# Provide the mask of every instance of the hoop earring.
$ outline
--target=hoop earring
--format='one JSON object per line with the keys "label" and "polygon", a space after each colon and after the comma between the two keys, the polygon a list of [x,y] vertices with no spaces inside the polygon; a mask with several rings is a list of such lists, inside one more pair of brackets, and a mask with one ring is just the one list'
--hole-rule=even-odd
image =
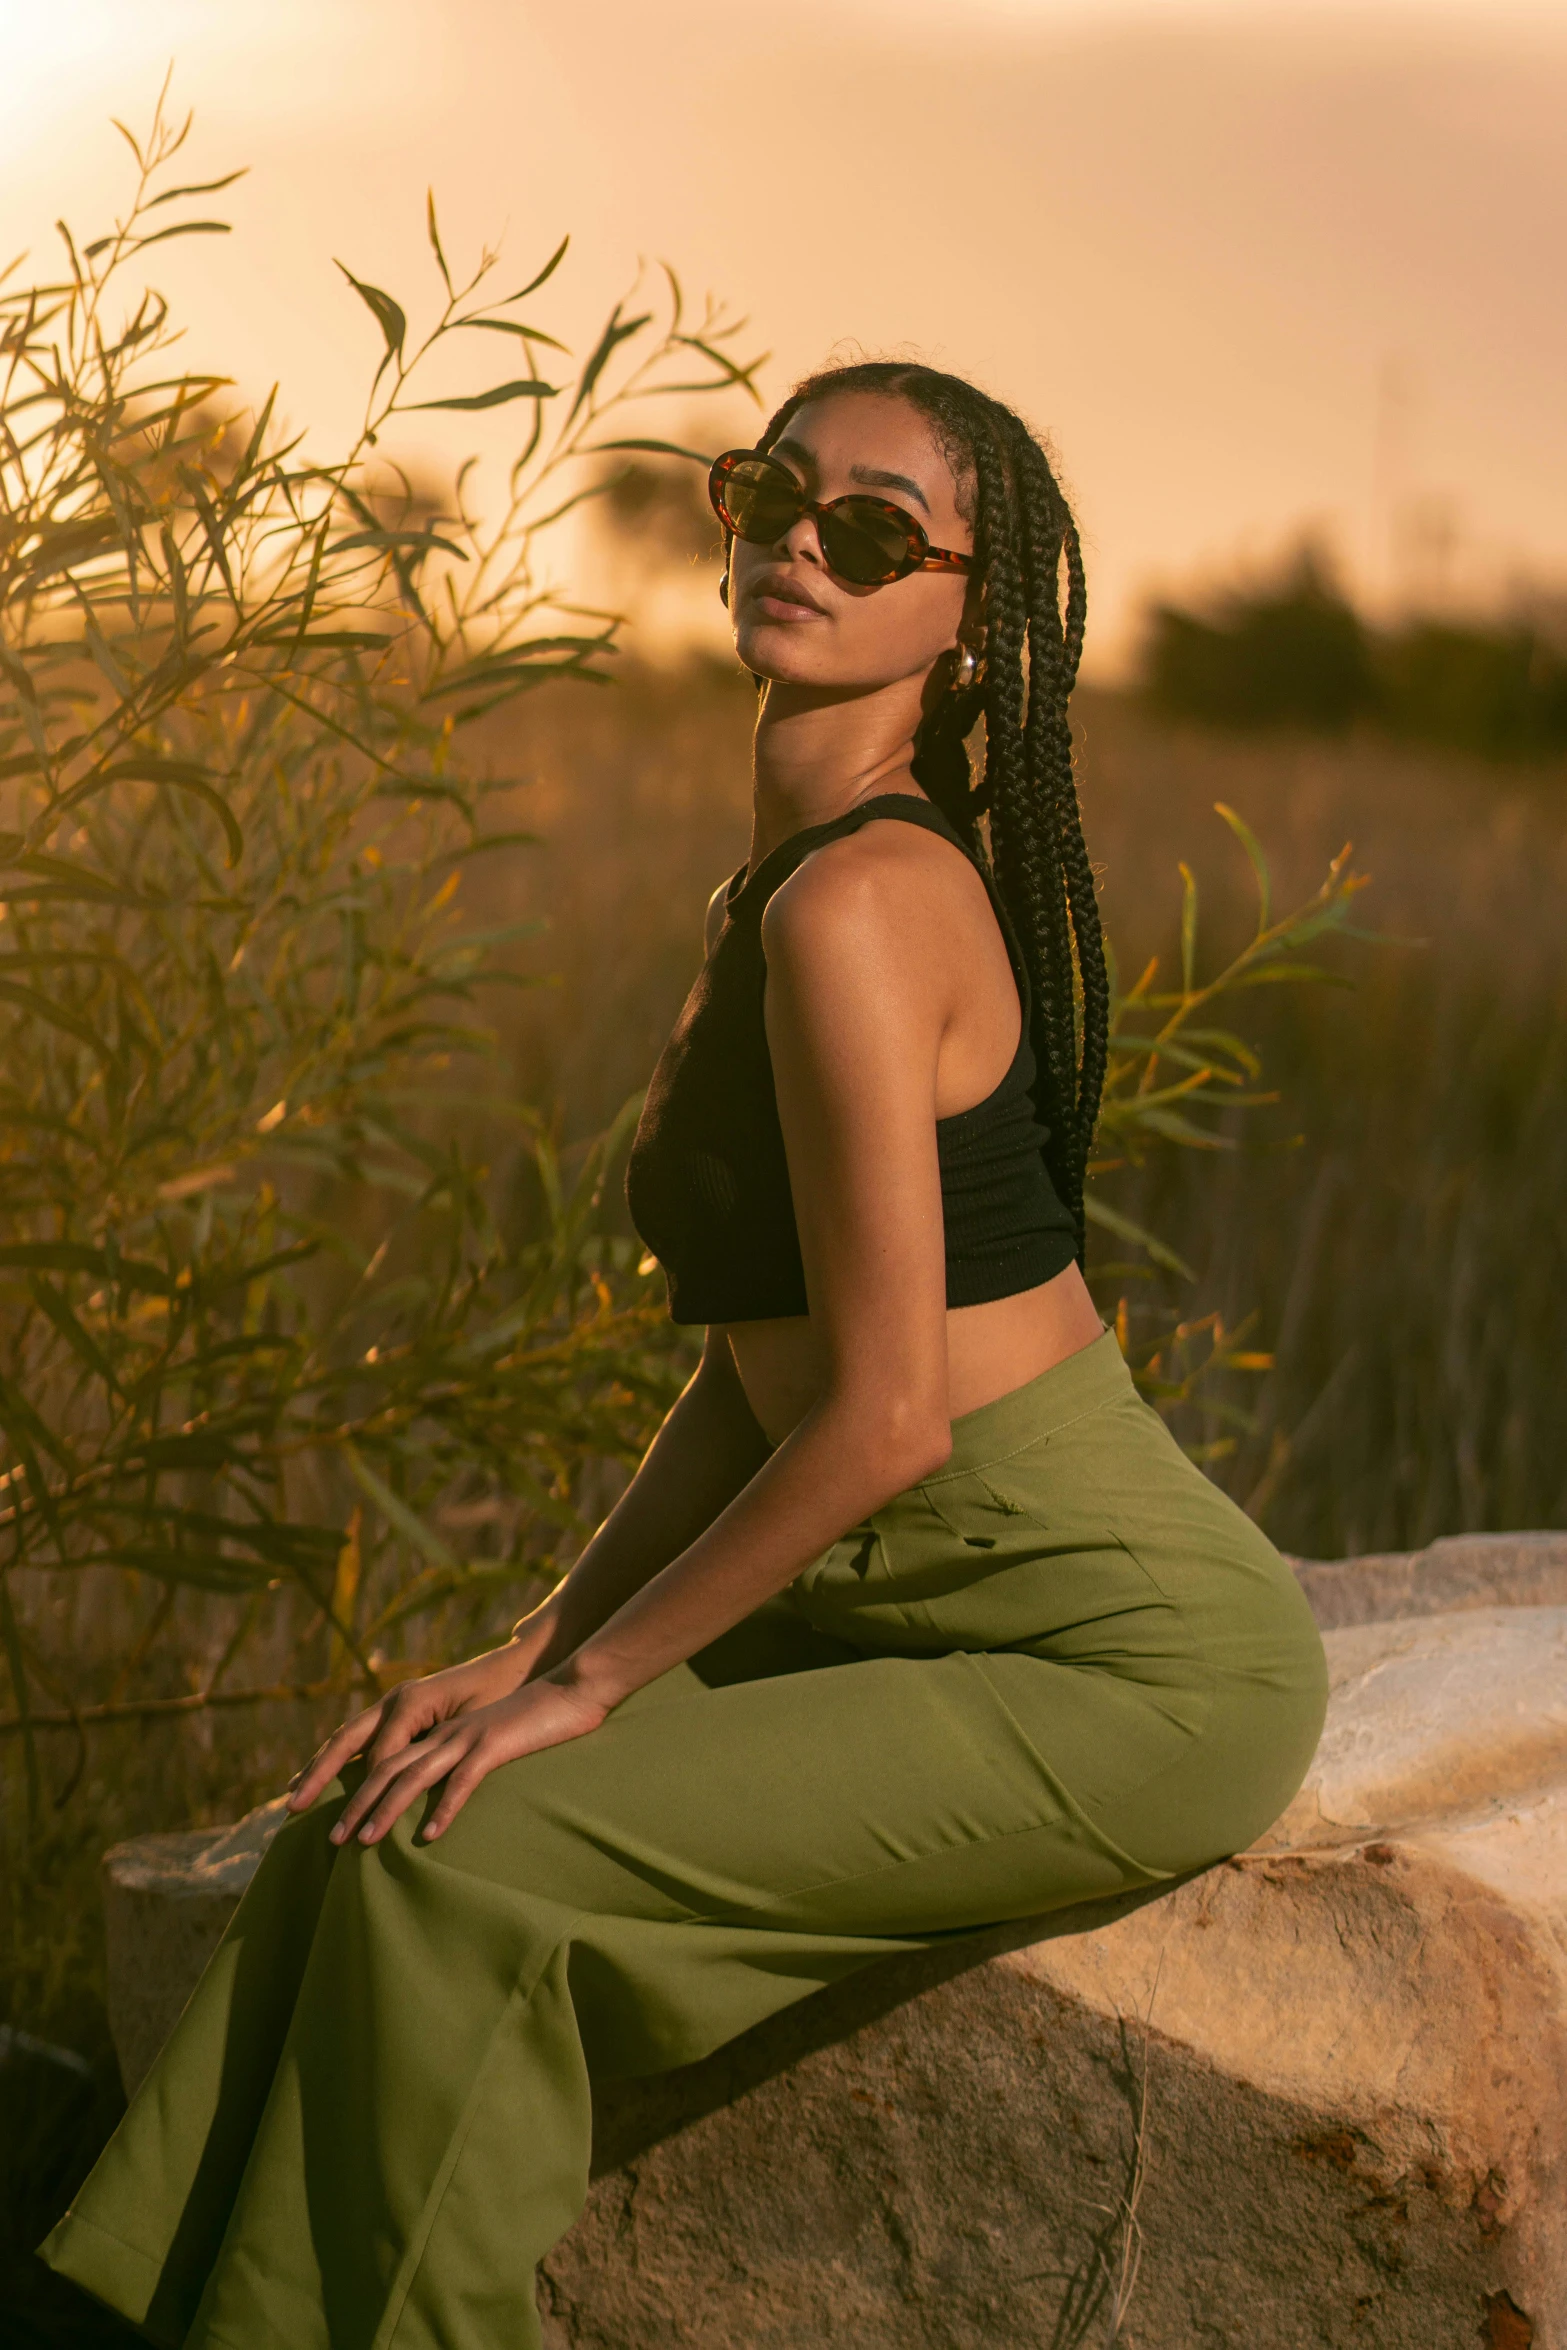
{"label": "hoop earring", "polygon": [[730,585],[728,568],[721,575],[718,585],[718,593],[721,604],[727,611],[729,603],[729,591]]}

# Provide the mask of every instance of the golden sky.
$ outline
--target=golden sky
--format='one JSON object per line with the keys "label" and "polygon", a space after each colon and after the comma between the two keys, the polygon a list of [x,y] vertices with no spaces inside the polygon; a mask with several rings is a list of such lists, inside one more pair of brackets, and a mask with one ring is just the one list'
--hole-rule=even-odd
{"label": "golden sky", "polygon": [[1516,571],[1567,579],[1567,0],[1304,5],[1042,0],[607,0],[551,7],[527,0],[277,0],[245,10],[204,0],[0,0],[0,244],[46,256],[55,215],[95,229],[123,190],[126,156],[105,118],[144,120],[171,58],[178,102],[196,107],[190,178],[248,162],[251,176],[226,198],[236,237],[165,248],[159,272],[193,326],[188,353],[262,389],[276,377],[293,418],[340,430],[375,359],[375,331],[332,265],[335,254],[416,309],[431,293],[422,203],[434,183],[450,250],[504,233],[511,263],[529,268],[570,228],[574,263],[539,322],[583,337],[646,254],[748,310],[775,356],[763,379],[770,396],[840,343],[918,351],[1010,398],[1053,437],[1089,537],[1098,665],[1113,665],[1148,586],[1266,553],[1303,522],[1326,530],[1372,593],[1488,590]]}

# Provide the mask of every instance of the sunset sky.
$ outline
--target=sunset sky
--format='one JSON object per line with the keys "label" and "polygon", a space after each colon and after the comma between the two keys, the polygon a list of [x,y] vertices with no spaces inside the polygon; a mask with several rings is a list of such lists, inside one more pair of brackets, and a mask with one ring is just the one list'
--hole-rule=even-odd
{"label": "sunset sky", "polygon": [[576,343],[647,255],[672,260],[691,289],[719,291],[753,317],[770,397],[840,343],[913,350],[968,373],[1022,407],[1055,441],[1090,540],[1097,663],[1113,667],[1142,593],[1268,553],[1304,524],[1327,533],[1371,593],[1489,593],[1515,573],[1567,581],[1567,5],[1309,6],[1052,5],[1050,0],[642,0],[547,8],[532,0],[273,0],[264,12],[191,0],[0,0],[0,244],[47,261],[56,214],[91,232],[124,192],[127,158],[106,117],[144,122],[171,58],[178,104],[197,108],[187,177],[252,166],[225,201],[237,235],[164,248],[158,273],[191,323],[190,362],[220,365],[253,394],[278,377],[292,418],[335,432],[349,420],[378,346],[332,256],[419,308],[431,295],[423,191],[434,183],[450,249],[500,236],[524,273],[570,228],[574,259],[539,321]]}

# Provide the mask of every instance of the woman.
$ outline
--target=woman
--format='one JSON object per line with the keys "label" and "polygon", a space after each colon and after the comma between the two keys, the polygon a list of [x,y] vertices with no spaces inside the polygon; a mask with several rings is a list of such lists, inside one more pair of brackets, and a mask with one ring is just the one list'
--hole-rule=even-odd
{"label": "woman", "polygon": [[[1182,1455],[1136,1393],[1081,1274],[1083,1178],[1106,1059],[1107,985],[1091,875],[1078,820],[1066,713],[1085,609],[1076,529],[1043,452],[1014,415],[960,381],[917,366],[878,363],[816,376],[713,474],[737,653],[761,683],[751,858],[709,908],[706,964],[653,1080],[629,1169],[632,1216],[668,1272],[674,1318],[708,1325],[702,1361],[626,1492],[562,1585],[499,1649],[399,1690],[339,1729],[293,1786],[292,1811],[181,2024],[47,2256],[164,2342],[253,2350],[483,2350],[537,2341],[532,2266],[580,2208],[588,2170],[590,2077],[674,2067],[886,1952],[1196,1870],[1251,1842],[1287,1804],[1311,1759],[1325,1703],[1322,1649],[1291,1574],[1264,1538]],[[972,789],[964,739],[985,718],[984,781]]]}

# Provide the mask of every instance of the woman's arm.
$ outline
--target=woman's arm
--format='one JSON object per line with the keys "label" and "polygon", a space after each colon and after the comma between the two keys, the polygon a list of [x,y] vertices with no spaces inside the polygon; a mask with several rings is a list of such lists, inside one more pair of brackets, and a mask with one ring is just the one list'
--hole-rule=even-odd
{"label": "woman's arm", "polygon": [[[809,861],[774,897],[763,926],[768,962],[767,1027],[823,1385],[811,1410],[720,1511],[653,1574],[629,1574],[630,1553],[607,1543],[574,1600],[563,1598],[549,1664],[523,1687],[373,1766],[332,1833],[374,1842],[425,1789],[447,1781],[423,1833],[438,1836],[482,1778],[499,1763],[593,1730],[623,1698],[717,1638],[784,1586],[843,1533],[947,1458],[945,1256],[934,1116],[937,1058],[948,1015],[943,962],[926,944],[941,907],[910,906],[903,846],[862,834]],[[657,1521],[673,1534],[681,1511],[672,1492]]]}
{"label": "woman's arm", "polygon": [[909,917],[910,860],[902,834],[861,836],[802,868],[771,902],[762,928],[768,963],[767,1032],[823,1383],[816,1402],[727,1508],[547,1677],[604,1710],[714,1638],[788,1583],[841,1535],[948,1457],[945,1255],[934,1105],[938,1054],[947,1014],[944,974]]}
{"label": "woman's arm", "polygon": [[[553,1594],[514,1629],[513,1644],[526,1658],[525,1678],[533,1680],[562,1662],[637,1590],[705,1530],[762,1466],[770,1449],[748,1403],[729,1346],[721,1331],[709,1331],[698,1370],[665,1420],[626,1491]],[[713,891],[704,915],[704,947],[710,954],[724,920],[729,883]]]}
{"label": "woman's arm", "polygon": [[652,1442],[625,1492],[556,1589],[516,1627],[507,1644],[402,1685],[335,1731],[294,1783],[289,1800],[296,1811],[311,1804],[349,1758],[368,1749],[372,1767],[389,1761],[437,1724],[491,1705],[560,1662],[607,1620],[639,1586],[685,1548],[717,1516],[765,1460],[769,1447],[750,1410],[727,1341],[710,1333],[700,1364]]}
{"label": "woman's arm", "polygon": [[721,1334],[709,1333],[700,1365],[653,1440],[629,1486],[555,1591],[515,1628],[512,1645],[522,1652],[526,1668],[517,1678],[535,1679],[567,1658],[652,1577],[707,1529],[767,1460],[769,1448],[746,1399],[728,1344]]}

